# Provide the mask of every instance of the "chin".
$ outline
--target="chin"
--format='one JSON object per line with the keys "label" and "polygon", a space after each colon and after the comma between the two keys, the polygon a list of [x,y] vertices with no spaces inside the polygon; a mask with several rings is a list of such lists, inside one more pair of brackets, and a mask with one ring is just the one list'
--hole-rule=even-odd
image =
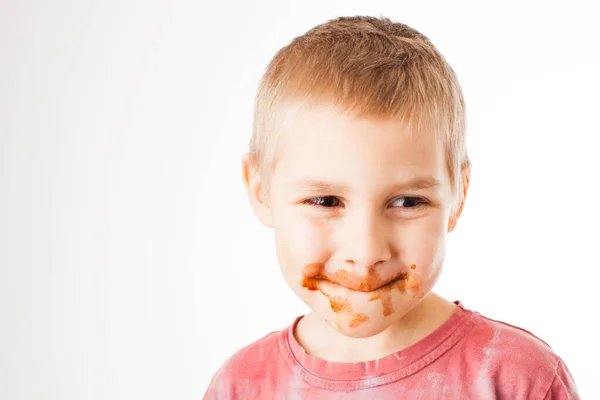
{"label": "chin", "polygon": [[362,318],[357,318],[356,316],[348,315],[340,316],[336,320],[330,321],[330,325],[340,333],[347,337],[356,338],[366,338],[374,336],[384,331],[391,325],[391,321],[386,321],[382,320],[378,321],[373,320],[373,317],[367,317],[366,315]]}
{"label": "chin", "polygon": [[380,329],[364,329],[366,328],[356,329],[346,328],[346,330],[337,331],[345,336],[352,338],[367,338],[372,337],[384,331],[387,327],[384,327]]}

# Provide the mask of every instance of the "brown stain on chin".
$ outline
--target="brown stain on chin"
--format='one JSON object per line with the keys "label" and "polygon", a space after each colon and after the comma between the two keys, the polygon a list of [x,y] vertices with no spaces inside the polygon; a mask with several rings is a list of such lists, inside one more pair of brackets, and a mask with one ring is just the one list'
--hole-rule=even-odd
{"label": "brown stain on chin", "polygon": [[349,327],[353,328],[356,327],[365,322],[369,319],[368,315],[364,314],[356,314],[354,318],[350,321],[349,326]]}
{"label": "brown stain on chin", "polygon": [[409,277],[407,284],[408,289],[414,292],[418,291],[420,288],[421,282],[421,278],[419,275],[413,274]]}
{"label": "brown stain on chin", "polygon": [[401,293],[405,293],[406,289],[406,285],[407,279],[403,279],[394,283],[394,288],[398,289]]}
{"label": "brown stain on chin", "polygon": [[404,282],[405,278],[401,278],[401,279],[389,285],[383,287],[379,289],[374,293],[373,293],[369,299],[370,302],[376,300],[381,299],[382,303],[383,311],[383,315],[386,316],[390,315],[393,311],[393,308],[391,294],[391,290],[396,287],[399,282]]}
{"label": "brown stain on chin", "polygon": [[[360,313],[355,313],[350,304],[350,300],[343,298],[336,297],[334,298],[330,298],[330,305],[332,310],[337,314],[344,312],[348,313],[353,317],[348,325],[350,328],[354,328],[360,325],[365,322],[369,319],[368,315]],[[337,323],[338,331],[341,331],[341,326],[339,322]]]}
{"label": "brown stain on chin", "polygon": [[[397,289],[402,293],[406,292],[407,287],[412,290],[418,290],[420,286],[420,276],[413,274],[404,274],[394,282],[379,289],[374,292],[368,300],[371,301],[381,299],[383,311],[383,316],[390,316],[394,311],[392,300],[392,289]],[[416,269],[416,264],[411,265],[411,269],[414,269],[413,265]]]}
{"label": "brown stain on chin", "polygon": [[342,310],[344,305],[341,303],[332,299],[330,299],[330,306],[332,310],[336,313],[340,313]]}
{"label": "brown stain on chin", "polygon": [[402,293],[406,292],[405,291],[408,274],[403,274],[395,281],[375,291],[371,296],[369,300],[370,301],[381,299],[383,311],[383,316],[388,316],[392,314],[394,310],[392,300],[392,289],[398,289]]}
{"label": "brown stain on chin", "polygon": [[383,294],[382,298],[383,316],[387,316],[391,314],[393,312],[393,308],[391,295],[391,291],[392,287],[388,286],[389,287],[385,287],[382,293]]}
{"label": "brown stain on chin", "polygon": [[375,291],[377,292],[373,293],[369,299],[369,301],[372,301],[380,299],[382,296],[382,292],[380,291]]}
{"label": "brown stain on chin", "polygon": [[350,304],[348,300],[340,298],[330,298],[330,305],[332,310],[337,314],[344,311],[352,313],[353,311]]}

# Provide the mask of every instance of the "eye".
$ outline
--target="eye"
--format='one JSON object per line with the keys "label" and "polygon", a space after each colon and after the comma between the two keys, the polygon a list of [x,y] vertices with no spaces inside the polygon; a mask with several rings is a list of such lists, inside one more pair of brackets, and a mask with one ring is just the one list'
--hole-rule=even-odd
{"label": "eye", "polygon": [[425,199],[417,197],[411,197],[405,196],[397,199],[391,204],[393,204],[399,201],[399,200],[403,200],[402,204],[405,206],[400,208],[410,209],[416,209],[427,205],[428,201]]}
{"label": "eye", "polygon": [[334,196],[325,196],[323,197],[317,197],[308,199],[303,201],[302,204],[307,204],[316,207],[321,207],[328,208],[335,207],[336,205],[336,201],[340,202],[338,198]]}
{"label": "eye", "polygon": [[[321,197],[316,197],[308,199],[303,201],[302,204],[310,205],[314,207],[327,208],[332,208],[340,205],[340,202],[338,198],[334,196],[323,196]],[[429,204],[427,200],[419,197],[412,197],[404,196],[396,199],[392,204],[393,204],[402,200],[403,207],[395,207],[398,208],[403,208],[408,210],[417,209],[425,206]]]}

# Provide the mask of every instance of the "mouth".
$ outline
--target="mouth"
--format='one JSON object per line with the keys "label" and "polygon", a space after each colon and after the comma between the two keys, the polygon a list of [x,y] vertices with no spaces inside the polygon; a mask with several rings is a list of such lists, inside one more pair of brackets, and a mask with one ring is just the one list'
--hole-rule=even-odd
{"label": "mouth", "polygon": [[408,277],[408,273],[404,272],[398,274],[390,280],[382,284],[382,282],[376,274],[367,277],[359,278],[349,276],[346,271],[337,271],[336,274],[322,273],[312,277],[305,277],[302,282],[302,286],[310,290],[318,290],[323,292],[322,286],[331,286],[340,287],[353,292],[368,293],[374,296],[380,295],[384,291],[390,290],[394,287],[399,286],[404,286]]}
{"label": "mouth", "polygon": [[381,291],[386,289],[390,289],[396,286],[400,283],[404,283],[407,279],[408,277],[408,273],[401,273],[395,278],[389,282],[378,288],[373,291],[374,292]]}

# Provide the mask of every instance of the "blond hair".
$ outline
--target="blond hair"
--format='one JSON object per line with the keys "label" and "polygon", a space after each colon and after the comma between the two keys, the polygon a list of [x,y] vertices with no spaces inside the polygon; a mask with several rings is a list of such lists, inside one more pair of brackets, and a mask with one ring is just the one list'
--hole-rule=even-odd
{"label": "blond hair", "polygon": [[255,101],[253,130],[248,153],[255,161],[266,191],[270,189],[270,176],[277,161],[280,127],[285,114],[283,110],[291,105],[317,103],[327,104],[345,110],[360,118],[365,117],[384,119],[395,118],[417,128],[426,127],[436,135],[435,139],[443,144],[453,191],[461,194],[459,173],[470,165],[465,142],[466,121],[463,95],[455,73],[427,37],[405,24],[393,22],[387,17],[354,16],[332,19],[309,30],[278,51],[269,64],[260,82]]}

